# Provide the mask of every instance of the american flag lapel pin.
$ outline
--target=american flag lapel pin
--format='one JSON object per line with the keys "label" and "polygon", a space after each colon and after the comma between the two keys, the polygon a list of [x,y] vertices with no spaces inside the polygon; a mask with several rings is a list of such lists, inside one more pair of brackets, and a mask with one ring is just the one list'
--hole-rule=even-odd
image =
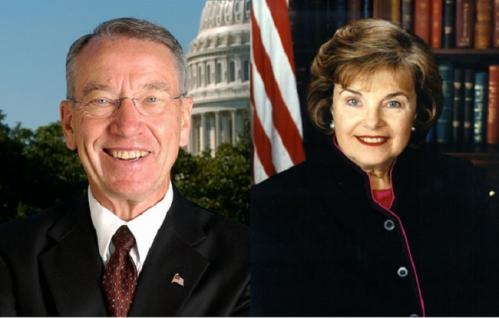
{"label": "american flag lapel pin", "polygon": [[184,287],[184,279],[182,277],[179,273],[175,273],[171,281],[172,284],[177,284],[183,287]]}

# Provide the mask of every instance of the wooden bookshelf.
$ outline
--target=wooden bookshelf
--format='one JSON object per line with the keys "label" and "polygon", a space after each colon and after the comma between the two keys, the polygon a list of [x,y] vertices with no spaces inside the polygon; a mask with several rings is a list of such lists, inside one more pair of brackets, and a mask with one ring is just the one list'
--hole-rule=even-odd
{"label": "wooden bookshelf", "polygon": [[[457,145],[440,145],[436,144],[431,146],[438,148],[439,151],[470,160],[476,165],[485,170],[494,183],[497,189],[499,189],[499,145],[489,145],[485,144],[477,145],[472,144],[468,145],[463,144]],[[433,49],[438,61],[445,62],[450,62],[461,67],[469,67],[478,70],[486,70],[490,64],[499,64],[499,49],[495,48],[483,49],[461,48],[450,48],[448,49]]]}

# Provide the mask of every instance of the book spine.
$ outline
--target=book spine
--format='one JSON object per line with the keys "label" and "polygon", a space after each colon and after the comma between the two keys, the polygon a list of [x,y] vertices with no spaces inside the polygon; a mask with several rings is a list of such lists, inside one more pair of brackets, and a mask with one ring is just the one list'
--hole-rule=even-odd
{"label": "book spine", "polygon": [[433,0],[431,3],[431,45],[434,48],[441,48],[442,44],[441,45],[442,33],[442,0]]}
{"label": "book spine", "polygon": [[414,23],[413,18],[414,17],[413,12],[413,0],[400,0],[402,1],[401,6],[401,27],[406,30],[412,33],[414,29],[413,24]]}
{"label": "book spine", "polygon": [[346,0],[336,0],[333,5],[333,25],[335,29],[335,30],[343,26],[347,23],[348,16],[347,15],[347,5]]}
{"label": "book spine", "polygon": [[467,48],[472,46],[473,40],[473,22],[475,14],[475,5],[473,0],[457,0],[456,5],[456,46],[462,48]]}
{"label": "book spine", "polygon": [[487,124],[487,144],[499,144],[499,65],[490,65],[489,68],[488,96]]}
{"label": "book spine", "polygon": [[352,22],[361,18],[361,12],[362,14],[361,5],[362,0],[351,0],[347,2],[347,6],[348,20],[350,22]]}
{"label": "book spine", "polygon": [[443,25],[442,48],[451,48],[455,46],[455,19],[456,13],[455,15],[456,4],[455,0],[445,0],[443,7]]}
{"label": "book spine", "polygon": [[440,75],[442,78],[442,90],[443,96],[442,107],[442,111],[437,121],[436,126],[436,137],[437,143],[445,144],[451,142],[452,113],[453,103],[453,66],[449,62],[444,64],[439,64],[438,67]]}
{"label": "book spine", "polygon": [[362,18],[370,18],[373,16],[372,7],[372,0],[363,0],[362,3],[362,15],[361,13]]}
{"label": "book spine", "polygon": [[453,88],[454,88],[453,95],[453,105],[452,136],[452,142],[455,144],[462,144],[463,122],[463,114],[464,108],[463,93],[464,89],[463,80],[463,70],[459,68],[454,69],[453,79],[454,83]]}
{"label": "book spine", "polygon": [[390,3],[390,21],[398,25],[400,25],[401,20],[400,15],[401,11],[400,4],[400,0],[391,0]]}
{"label": "book spine", "polygon": [[372,5],[373,9],[372,14],[373,18],[380,19],[390,20],[391,18],[391,7],[390,9],[391,0],[373,0]]}
{"label": "book spine", "polygon": [[499,0],[495,0],[494,3],[494,8],[493,19],[494,23],[493,40],[493,44],[494,48],[499,48]]}
{"label": "book spine", "polygon": [[431,11],[430,13],[431,8],[429,0],[415,0],[414,15],[414,30],[415,34],[425,41],[427,43],[429,43],[430,37],[430,17]]}
{"label": "book spine", "polygon": [[486,99],[487,99],[487,72],[480,71],[475,74],[474,90],[473,129],[473,140],[475,144],[480,144],[484,143],[485,139],[486,117],[487,103]]}
{"label": "book spine", "polygon": [[492,30],[493,0],[476,0],[476,21],[474,31],[474,48],[481,49],[488,48],[491,46]]}
{"label": "book spine", "polygon": [[474,73],[473,69],[465,69],[464,76],[464,102],[463,125],[463,142],[466,144],[471,144],[473,141],[473,108],[474,86]]}

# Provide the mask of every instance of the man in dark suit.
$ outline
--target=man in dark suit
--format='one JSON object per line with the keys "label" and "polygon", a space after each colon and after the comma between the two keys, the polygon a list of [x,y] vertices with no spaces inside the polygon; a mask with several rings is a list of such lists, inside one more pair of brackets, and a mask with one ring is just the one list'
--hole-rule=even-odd
{"label": "man in dark suit", "polygon": [[0,315],[44,316],[147,315],[161,316],[244,315],[249,309],[248,241],[245,227],[191,204],[171,185],[170,172],[180,148],[187,145],[191,122],[192,98],[185,96],[185,64],[180,44],[167,30],[149,22],[130,18],[121,18],[102,23],[90,34],[83,36],[72,44],[67,57],[67,99],[61,102],[61,120],[67,148],[77,151],[89,181],[88,193],[79,201],[62,205],[38,216],[5,224],[0,227]]}

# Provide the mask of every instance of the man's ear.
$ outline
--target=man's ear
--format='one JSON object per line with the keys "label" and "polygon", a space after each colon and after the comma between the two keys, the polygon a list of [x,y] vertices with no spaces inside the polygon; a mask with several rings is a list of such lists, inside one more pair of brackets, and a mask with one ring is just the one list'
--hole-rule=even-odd
{"label": "man's ear", "polygon": [[189,139],[191,126],[191,117],[192,113],[193,101],[191,96],[187,96],[182,99],[181,111],[180,130],[180,140],[179,147],[185,147],[189,143]]}
{"label": "man's ear", "polygon": [[68,149],[72,150],[76,150],[76,144],[72,122],[74,109],[72,103],[69,101],[65,100],[60,103],[60,117],[62,129],[64,136],[66,145]]}

